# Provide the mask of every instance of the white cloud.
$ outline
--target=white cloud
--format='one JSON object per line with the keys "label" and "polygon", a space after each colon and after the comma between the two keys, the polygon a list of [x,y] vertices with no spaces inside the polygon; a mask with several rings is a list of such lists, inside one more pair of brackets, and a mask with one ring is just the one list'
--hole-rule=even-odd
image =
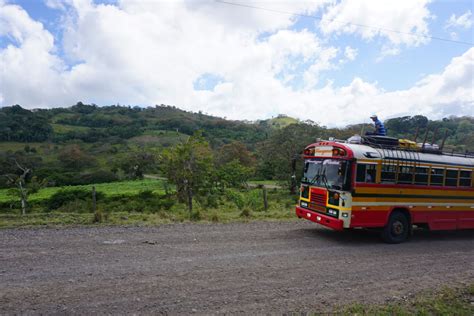
{"label": "white cloud", "polygon": [[445,26],[446,29],[453,28],[463,28],[467,29],[471,27],[473,23],[471,16],[472,14],[470,10],[468,10],[462,15],[458,16],[457,18],[455,14],[452,14],[448,20],[446,21]]}
{"label": "white cloud", "polygon": [[[287,29],[295,22],[291,16],[219,5],[213,2],[162,2],[122,0],[118,6],[93,4],[87,0],[68,0],[60,3],[65,5],[67,16],[62,43],[55,43],[52,35],[39,23],[34,21],[19,6],[5,5],[0,8],[1,34],[12,38],[17,42],[0,50],[0,105],[18,104],[28,107],[70,106],[79,100],[104,105],[114,103],[151,105],[164,103],[235,119],[259,119],[282,113],[332,126],[364,121],[373,111],[385,118],[396,115],[420,113],[440,117],[449,108],[455,107],[458,114],[473,114],[473,49],[452,60],[442,73],[427,76],[411,89],[387,92],[375,82],[367,82],[356,76],[348,86],[339,87],[328,81],[322,88],[316,88],[324,71],[339,67],[337,59],[355,60],[358,50],[348,46],[341,48],[329,46],[308,30],[297,31]],[[194,89],[194,83],[205,74],[220,78],[212,90]],[[287,2],[285,11],[310,12],[319,7]],[[68,69],[58,56],[56,45],[62,45],[67,60],[75,63]]]}
{"label": "white cloud", "polygon": [[453,40],[458,40],[459,38],[458,34],[455,32],[450,32],[450,38]]}
{"label": "white cloud", "polygon": [[380,55],[376,58],[376,62],[378,63],[382,61],[385,57],[390,56],[395,56],[399,54],[400,54],[401,50],[398,46],[388,45],[383,45],[381,49]]}
{"label": "white cloud", "polygon": [[[366,0],[353,1],[349,0],[343,0],[332,4],[327,10],[319,24],[322,31],[326,34],[336,33],[337,34],[343,33],[356,34],[368,41],[372,40],[377,36],[386,38],[392,46],[406,45],[409,46],[416,46],[427,43],[429,40],[428,20],[432,18],[427,6],[429,0],[374,1]],[[404,34],[409,33],[415,35]]]}
{"label": "white cloud", "polygon": [[349,46],[346,46],[344,52],[344,54],[347,59],[347,60],[352,61],[356,58],[358,53],[358,49],[353,48]]}
{"label": "white cloud", "polygon": [[52,9],[61,10],[65,10],[67,5],[66,6],[66,1],[62,0],[45,0],[45,5],[50,8]]}
{"label": "white cloud", "polygon": [[0,36],[5,36],[18,45],[11,44],[0,51],[0,97],[3,103],[9,104],[22,102],[25,106],[42,105],[60,96],[61,76],[64,69],[64,64],[54,53],[55,49],[53,36],[43,28],[42,24],[31,19],[21,7],[14,5],[1,5],[0,10]]}

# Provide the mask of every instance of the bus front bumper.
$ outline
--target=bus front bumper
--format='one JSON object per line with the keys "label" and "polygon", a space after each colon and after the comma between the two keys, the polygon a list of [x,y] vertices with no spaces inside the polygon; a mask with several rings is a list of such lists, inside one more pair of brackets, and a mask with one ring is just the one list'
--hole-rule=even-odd
{"label": "bus front bumper", "polygon": [[339,219],[319,213],[303,208],[299,207],[301,206],[296,206],[296,215],[301,218],[305,218],[306,219],[322,225],[333,229],[336,230],[343,230],[343,224],[344,224],[343,220]]}

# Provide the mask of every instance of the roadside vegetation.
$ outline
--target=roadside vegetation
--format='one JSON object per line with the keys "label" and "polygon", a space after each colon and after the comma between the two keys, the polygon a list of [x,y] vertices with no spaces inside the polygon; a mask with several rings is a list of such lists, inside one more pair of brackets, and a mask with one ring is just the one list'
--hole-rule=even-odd
{"label": "roadside vegetation", "polygon": [[451,288],[445,287],[439,290],[430,292],[424,292],[407,299],[381,305],[352,304],[341,307],[334,314],[347,315],[384,315],[388,316],[405,315],[446,315],[469,316],[474,315],[474,283],[463,287],[455,288]]}
{"label": "roadside vegetation", "polygon": [[[334,137],[342,140],[371,126],[364,124],[329,129],[310,120],[301,121],[282,115],[271,119],[252,122],[233,121],[204,114],[188,112],[166,105],[144,108],[125,106],[111,106],[101,107],[79,103],[71,107],[29,111],[18,105],[0,108],[0,226],[58,223],[83,223],[97,222],[120,223],[152,223],[191,220],[216,221],[291,218],[302,170],[302,162],[299,158],[304,147],[320,138]],[[447,118],[432,122],[423,116],[394,118],[384,121],[390,136],[411,139],[419,126],[419,136],[430,130],[429,138],[439,141],[447,134],[446,148],[461,151],[474,151],[474,117]],[[95,201],[92,195],[93,185],[96,191]],[[261,184],[268,184],[265,190]]]}
{"label": "roadside vegetation", "polygon": [[80,186],[45,188],[31,196],[28,213],[23,216],[18,211],[17,201],[13,199],[7,194],[7,190],[0,190],[1,207],[0,220],[0,227],[7,227],[73,225],[153,225],[177,222],[188,222],[192,221],[209,222],[221,222],[261,220],[282,220],[294,219],[293,208],[296,202],[296,196],[290,195],[287,190],[279,189],[267,189],[268,204],[266,210],[263,197],[264,193],[263,188],[226,188],[211,195],[194,197],[194,203],[192,213],[186,203],[179,202],[174,187],[161,180],[145,180],[130,181],[96,185],[96,211],[92,205],[92,185]]}

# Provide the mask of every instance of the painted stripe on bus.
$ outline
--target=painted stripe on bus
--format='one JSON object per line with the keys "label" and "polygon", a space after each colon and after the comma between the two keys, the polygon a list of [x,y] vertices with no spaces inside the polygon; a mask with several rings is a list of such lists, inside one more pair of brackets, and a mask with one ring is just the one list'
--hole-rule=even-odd
{"label": "painted stripe on bus", "polygon": [[474,196],[452,196],[438,195],[406,194],[388,194],[384,193],[380,194],[374,193],[355,193],[351,196],[358,198],[358,197],[363,198],[363,197],[368,198],[401,198],[408,199],[406,198],[423,199],[436,199],[441,200],[439,199],[446,200],[446,199],[453,200],[474,200]]}

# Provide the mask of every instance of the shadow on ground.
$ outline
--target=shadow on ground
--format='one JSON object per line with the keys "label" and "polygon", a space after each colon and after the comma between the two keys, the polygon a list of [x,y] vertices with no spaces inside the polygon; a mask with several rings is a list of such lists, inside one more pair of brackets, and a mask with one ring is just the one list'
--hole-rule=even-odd
{"label": "shadow on ground", "polygon": [[[323,239],[329,242],[359,245],[383,243],[378,230],[364,229],[354,229],[341,231],[337,231],[320,227],[316,227],[312,229],[300,229],[297,233],[302,237]],[[414,229],[413,236],[409,239],[408,243],[424,243],[446,241],[463,241],[474,240],[474,230],[444,231],[431,231],[418,228]]]}

